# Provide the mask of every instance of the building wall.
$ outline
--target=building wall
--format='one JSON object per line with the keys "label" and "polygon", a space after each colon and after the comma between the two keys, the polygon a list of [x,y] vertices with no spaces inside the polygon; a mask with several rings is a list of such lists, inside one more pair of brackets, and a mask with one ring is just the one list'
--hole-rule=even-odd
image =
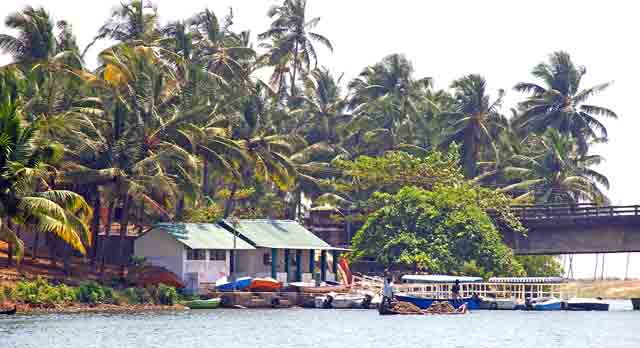
{"label": "building wall", "polygon": [[[137,239],[134,246],[134,255],[145,257],[151,264],[164,267],[173,272],[185,282],[188,287],[198,288],[199,283],[214,283],[219,279],[225,276],[228,276],[230,267],[229,262],[230,258],[229,251],[226,251],[226,260],[209,260],[209,250],[205,250],[205,260],[187,260],[186,253],[186,247],[164,232],[157,230],[153,230]],[[192,284],[191,277],[193,273],[197,274],[197,284]]]}
{"label": "building wall", "polygon": [[185,253],[184,268],[184,273],[183,278],[186,278],[186,274],[191,273],[198,273],[198,281],[201,283],[214,283],[221,278],[229,275],[230,265],[229,263],[230,259],[230,254],[228,250],[226,253],[226,261],[217,261],[209,260],[209,249],[206,252],[206,260],[186,260],[186,255]]}
{"label": "building wall", "polygon": [[166,268],[174,273],[184,281],[184,261],[186,253],[184,246],[166,233],[159,230],[152,230],[137,239],[134,244],[134,256],[145,257],[147,261],[154,265],[161,266]]}
{"label": "building wall", "polygon": [[[271,248],[258,248],[255,250],[241,250],[237,252],[238,264],[237,271],[240,276],[271,277],[271,264],[265,265],[263,259],[265,254],[271,255]],[[289,255],[289,277],[287,278],[285,271],[284,249],[277,249],[277,267],[278,279],[282,281],[286,279],[293,281],[297,268],[295,261],[296,250],[290,250]],[[302,276],[304,281],[310,281],[312,277],[309,267],[310,250],[303,250],[301,257]],[[315,268],[316,272],[320,272],[320,251],[315,251]],[[329,265],[327,267],[327,274],[331,273]],[[332,275],[327,278],[336,278]]]}

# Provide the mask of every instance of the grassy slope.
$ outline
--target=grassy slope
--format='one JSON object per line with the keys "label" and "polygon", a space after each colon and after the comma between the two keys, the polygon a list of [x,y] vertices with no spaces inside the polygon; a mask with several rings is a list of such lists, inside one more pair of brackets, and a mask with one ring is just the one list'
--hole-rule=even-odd
{"label": "grassy slope", "polygon": [[[71,277],[65,278],[62,267],[62,260],[57,260],[57,267],[53,267],[50,260],[46,258],[39,258],[32,260],[30,255],[26,255],[19,267],[15,267],[15,259],[13,266],[7,267],[7,247],[6,243],[0,241],[0,284],[5,283],[11,283],[23,279],[34,279],[38,277],[55,281],[62,281],[72,284],[78,283],[83,280],[91,279],[96,280],[100,278],[99,274],[85,261],[81,259],[73,259],[71,263]],[[110,266],[105,267],[105,279],[109,279],[118,275],[119,267]]]}
{"label": "grassy slope", "polygon": [[640,298],[640,280],[630,280],[626,281],[618,280],[606,280],[602,281],[576,281],[567,285],[567,290],[569,294],[574,294],[580,297],[592,298],[599,297],[611,299],[619,299]]}

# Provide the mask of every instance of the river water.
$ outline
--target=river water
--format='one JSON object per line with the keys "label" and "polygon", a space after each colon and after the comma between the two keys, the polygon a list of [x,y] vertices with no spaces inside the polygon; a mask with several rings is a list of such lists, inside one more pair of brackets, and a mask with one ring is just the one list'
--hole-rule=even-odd
{"label": "river water", "polygon": [[59,347],[70,348],[106,347],[110,348],[191,347],[249,347],[254,348],[311,347],[315,348],[328,347],[344,348],[377,347],[393,348],[400,347],[519,347],[523,348],[564,347],[625,347],[640,347],[640,312],[631,311],[630,302],[614,302],[610,312],[533,312],[511,311],[478,311],[462,316],[379,316],[376,310],[323,310],[315,309],[245,310],[222,309],[207,311],[194,311],[116,315],[110,314],[90,314],[22,315],[0,318],[0,348],[18,347],[31,348]]}

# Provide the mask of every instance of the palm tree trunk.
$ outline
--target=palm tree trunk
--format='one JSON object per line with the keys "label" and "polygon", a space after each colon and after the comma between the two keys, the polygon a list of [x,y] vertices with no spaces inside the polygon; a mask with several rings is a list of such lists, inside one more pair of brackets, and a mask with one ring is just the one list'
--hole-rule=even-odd
{"label": "palm tree trunk", "polygon": [[34,242],[32,248],[32,253],[31,257],[33,261],[34,260],[37,258],[38,249],[39,245],[39,241],[40,233],[36,231],[34,233]]}
{"label": "palm tree trunk", "polygon": [[209,193],[209,164],[207,160],[203,160],[203,169],[202,176],[203,174],[202,181],[202,190],[203,196],[207,197]]}
{"label": "palm tree trunk", "polygon": [[107,242],[109,238],[115,210],[115,207],[117,203],[117,199],[114,199],[108,206],[107,216],[107,220],[105,228],[105,234],[102,239],[100,243],[100,254],[99,256],[101,261],[100,274],[103,275],[105,268],[106,250]]}
{"label": "palm tree trunk", "polygon": [[130,199],[129,195],[125,195],[123,200],[123,204],[120,222],[120,227],[119,250],[119,260],[122,266],[124,266],[128,263],[124,261],[125,254],[124,249],[127,232],[129,220],[129,215]]}
{"label": "palm tree trunk", "polygon": [[182,221],[184,213],[185,201],[185,199],[184,194],[181,194],[176,204],[175,220],[178,221]]}
{"label": "palm tree trunk", "polygon": [[50,256],[52,267],[57,267],[57,254],[58,238],[55,236],[51,236],[51,240],[50,247],[49,252],[50,250]]}
{"label": "palm tree trunk", "polygon": [[223,218],[228,218],[233,210],[234,202],[235,195],[237,191],[237,184],[233,183],[231,188],[231,192],[228,199],[227,200],[225,206]]}
{"label": "palm tree trunk", "polygon": [[299,44],[297,40],[296,43],[294,53],[294,63],[291,80],[291,97],[295,97],[295,86],[296,76],[298,64],[298,56]]}
{"label": "palm tree trunk", "polygon": [[94,266],[97,260],[97,256],[99,248],[98,243],[100,223],[101,213],[101,201],[100,192],[97,186],[95,189],[96,194],[94,202],[94,206],[93,208],[94,212],[92,228],[92,239],[93,243],[91,251],[91,266]]}
{"label": "palm tree trunk", "polygon": [[[13,243],[9,241],[7,241],[7,264],[8,266],[12,266],[13,262]],[[8,218],[3,221],[3,222],[8,229],[11,229],[10,224],[10,219]]]}
{"label": "palm tree trunk", "polygon": [[62,247],[63,267],[64,275],[68,277],[71,276],[71,263],[72,253],[71,249],[69,245],[65,243]]}

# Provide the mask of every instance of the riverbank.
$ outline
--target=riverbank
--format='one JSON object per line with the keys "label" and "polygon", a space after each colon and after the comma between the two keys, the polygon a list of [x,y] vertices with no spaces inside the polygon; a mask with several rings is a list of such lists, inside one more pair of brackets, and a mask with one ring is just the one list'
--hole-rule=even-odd
{"label": "riverbank", "polygon": [[578,280],[570,283],[565,287],[565,291],[569,294],[585,298],[594,298],[599,297],[609,299],[621,299],[640,298],[640,280]]}
{"label": "riverbank", "polygon": [[47,308],[43,307],[36,307],[21,303],[17,304],[6,302],[0,305],[0,309],[11,309],[15,304],[18,314],[61,314],[84,313],[98,314],[102,313],[115,314],[139,313],[146,312],[177,311],[188,310],[185,306],[179,304],[171,306],[165,305],[124,305],[102,304],[96,305],[72,304],[61,306],[56,306]]}

